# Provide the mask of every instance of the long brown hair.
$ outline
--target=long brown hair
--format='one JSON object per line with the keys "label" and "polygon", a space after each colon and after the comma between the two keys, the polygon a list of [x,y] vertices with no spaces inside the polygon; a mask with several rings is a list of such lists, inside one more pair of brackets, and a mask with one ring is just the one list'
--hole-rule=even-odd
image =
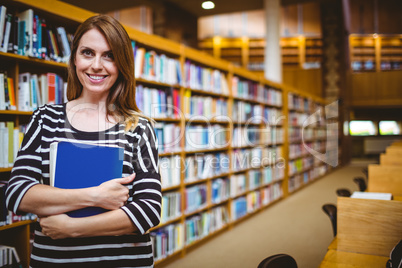
{"label": "long brown hair", "polygon": [[134,58],[130,39],[126,31],[120,23],[112,17],[105,15],[96,15],[89,18],[78,27],[74,35],[68,69],[67,99],[70,101],[76,99],[81,95],[83,88],[77,76],[75,63],[76,55],[80,40],[85,33],[92,29],[97,29],[104,35],[113,53],[115,63],[119,71],[119,75],[115,83],[110,90],[106,102],[107,116],[112,116],[116,118],[124,118],[126,125],[126,130],[131,129],[137,124],[139,116],[143,116],[136,103],[135,99],[135,95]]}

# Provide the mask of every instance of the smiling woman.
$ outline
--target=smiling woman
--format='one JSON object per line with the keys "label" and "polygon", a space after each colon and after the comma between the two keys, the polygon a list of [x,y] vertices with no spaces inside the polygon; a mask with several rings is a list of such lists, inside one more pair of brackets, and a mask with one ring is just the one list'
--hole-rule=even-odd
{"label": "smiling woman", "polygon": [[[34,112],[13,168],[6,193],[7,207],[15,213],[22,212],[30,212],[36,214],[40,219],[35,229],[35,235],[30,263],[30,267],[153,267],[153,255],[152,246],[148,230],[159,224],[161,208],[161,186],[158,165],[158,149],[152,122],[141,114],[135,102],[134,62],[130,39],[121,24],[113,18],[103,15],[99,15],[90,18],[78,27],[73,43],[70,62],[67,92],[68,102],[60,105],[44,105]],[[82,142],[105,146],[120,147],[124,149],[122,172],[122,178],[113,179],[95,187],[76,189],[62,189],[49,186],[49,152],[51,143],[61,141]],[[87,207],[101,207],[109,211],[94,216],[75,218],[68,216],[67,212]],[[87,159],[89,171],[92,163],[98,159]]]}
{"label": "smiling woman", "polygon": [[96,98],[97,101],[106,101],[107,95],[117,79],[119,71],[114,61],[113,54],[106,39],[100,31],[96,29],[92,29],[85,33],[82,37],[78,47],[75,59],[76,71],[79,80],[83,88],[82,94],[79,98],[87,99]]}

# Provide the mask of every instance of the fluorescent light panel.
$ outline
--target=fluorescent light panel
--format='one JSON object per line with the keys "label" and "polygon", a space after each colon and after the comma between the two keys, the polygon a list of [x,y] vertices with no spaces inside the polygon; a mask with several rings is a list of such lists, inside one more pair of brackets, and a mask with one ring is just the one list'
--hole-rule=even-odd
{"label": "fluorescent light panel", "polygon": [[202,8],[205,9],[212,9],[216,6],[215,5],[212,1],[204,1],[202,4]]}

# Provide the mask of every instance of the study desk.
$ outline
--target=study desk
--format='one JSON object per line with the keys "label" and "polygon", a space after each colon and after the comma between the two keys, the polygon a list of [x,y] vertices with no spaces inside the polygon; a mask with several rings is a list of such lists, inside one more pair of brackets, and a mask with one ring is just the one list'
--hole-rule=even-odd
{"label": "study desk", "polygon": [[322,268],[381,268],[386,267],[386,262],[388,261],[389,257],[380,256],[364,254],[350,252],[338,251],[333,249],[329,249],[319,267]]}
{"label": "study desk", "polygon": [[402,230],[400,227],[402,224],[402,202],[394,200],[381,200],[359,199],[344,197],[338,197],[337,204],[338,213],[337,218],[337,235],[328,247],[328,250],[319,268],[330,268],[334,267],[343,268],[382,268],[386,267],[386,263],[389,258],[389,254],[394,246],[396,245],[402,236]]}

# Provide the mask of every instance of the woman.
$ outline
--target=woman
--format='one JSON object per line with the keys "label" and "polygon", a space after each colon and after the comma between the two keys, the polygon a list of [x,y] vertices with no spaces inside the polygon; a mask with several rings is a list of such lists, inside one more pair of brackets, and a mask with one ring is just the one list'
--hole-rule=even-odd
{"label": "woman", "polygon": [[[30,212],[38,215],[39,223],[35,230],[35,236],[30,265],[34,267],[153,267],[152,245],[147,231],[160,223],[161,189],[158,161],[157,143],[152,125],[146,117],[142,116],[135,102],[134,62],[130,39],[122,26],[113,18],[103,15],[97,15],[86,20],[75,32],[69,68],[67,95],[69,101],[62,105],[45,105],[34,112],[12,172],[6,195],[7,207],[16,213],[21,212]],[[65,140],[124,147],[123,178],[111,180],[96,187],[75,190],[61,189],[49,186],[49,147],[52,142]],[[100,206],[110,211],[95,216],[80,218],[71,218],[64,213],[88,206]]]}

